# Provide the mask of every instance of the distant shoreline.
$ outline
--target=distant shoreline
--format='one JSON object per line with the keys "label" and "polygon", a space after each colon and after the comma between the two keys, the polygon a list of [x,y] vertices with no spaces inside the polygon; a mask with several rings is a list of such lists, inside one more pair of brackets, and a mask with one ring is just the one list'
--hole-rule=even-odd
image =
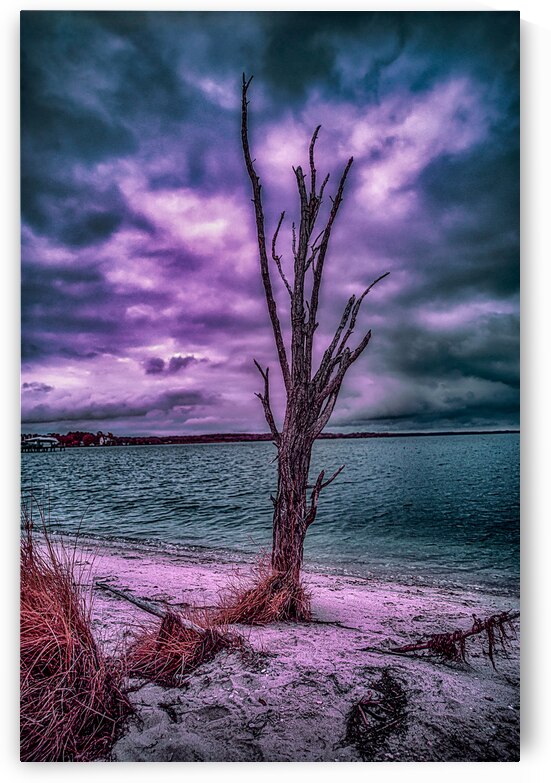
{"label": "distant shoreline", "polygon": [[[322,433],[316,440],[351,439],[386,438],[409,437],[441,436],[520,434],[520,430],[505,430],[479,431],[429,431],[394,433],[386,432]],[[234,433],[227,434],[211,434],[188,436],[170,436],[166,439],[159,439],[165,442],[187,442],[191,443],[206,442],[237,442],[272,441],[272,436],[267,433],[248,434]]]}
{"label": "distant shoreline", "polygon": [[[267,433],[230,433],[226,434],[209,434],[184,436],[150,437],[131,437],[120,439],[125,441],[124,445],[183,445],[252,442],[269,442],[273,440],[272,436]],[[482,431],[453,431],[393,433],[384,432],[380,433],[372,432],[344,433],[322,433],[316,440],[355,439],[363,439],[450,436],[520,434],[520,430],[506,430]]]}
{"label": "distant shoreline", "polygon": [[[112,436],[107,443],[66,443],[67,447],[89,446],[87,445],[108,446],[159,445],[183,445],[229,443],[242,442],[269,442],[273,440],[272,436],[268,433],[211,433],[213,434],[156,436]],[[457,436],[521,434],[519,429],[505,429],[501,430],[430,431],[404,432],[364,432],[342,433],[322,433],[316,440],[355,439],[368,439]],[[52,434],[59,438],[67,437],[53,432]]]}

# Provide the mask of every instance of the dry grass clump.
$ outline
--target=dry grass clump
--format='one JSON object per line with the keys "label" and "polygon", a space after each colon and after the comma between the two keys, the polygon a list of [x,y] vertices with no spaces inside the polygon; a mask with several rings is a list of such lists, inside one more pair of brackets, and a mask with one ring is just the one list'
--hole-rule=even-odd
{"label": "dry grass clump", "polygon": [[121,667],[103,656],[91,632],[90,608],[85,598],[82,587],[75,578],[74,557],[61,547],[54,547],[44,528],[44,543],[39,546],[34,542],[32,516],[23,511],[24,526],[21,545],[20,638],[21,667],[20,696],[20,756],[22,761],[89,761],[107,754],[131,708],[121,688],[122,674]]}
{"label": "dry grass clump", "polygon": [[126,661],[127,672],[132,675],[145,678],[166,686],[174,686],[181,685],[184,677],[200,665],[213,659],[218,652],[225,649],[243,649],[244,641],[240,635],[229,633],[223,628],[212,624],[207,613],[200,614],[196,612],[189,626],[185,625],[177,614],[169,611],[164,616],[159,627],[144,628],[129,649]]}
{"label": "dry grass clump", "polygon": [[309,622],[312,618],[311,607],[311,597],[304,587],[289,575],[274,572],[267,558],[263,558],[254,569],[254,576],[250,584],[243,584],[242,580],[236,578],[233,584],[228,585],[226,591],[219,601],[219,608],[216,614],[217,621],[228,625],[236,623],[263,625],[279,621]]}

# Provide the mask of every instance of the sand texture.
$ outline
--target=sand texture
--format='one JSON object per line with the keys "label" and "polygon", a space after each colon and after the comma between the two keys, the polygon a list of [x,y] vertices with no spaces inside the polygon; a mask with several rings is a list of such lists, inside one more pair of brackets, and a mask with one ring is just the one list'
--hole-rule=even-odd
{"label": "sand texture", "polygon": [[[474,637],[467,642],[468,663],[443,663],[433,659],[370,652],[366,648],[386,649],[415,641],[423,635],[470,628],[475,614],[482,618],[496,612],[518,609],[518,597],[446,588],[393,584],[353,576],[305,572],[304,577],[311,594],[315,622],[309,625],[277,624],[267,627],[238,627],[249,643],[245,653],[225,651],[190,674],[178,688],[168,688],[142,681],[133,681],[131,699],[137,711],[113,749],[111,761],[515,761],[519,759],[519,635],[511,641],[508,656],[498,653],[494,670],[481,637]],[[99,546],[80,542],[81,560],[89,584],[98,578],[116,587],[131,590],[134,595],[178,608],[212,606],[237,569],[246,574],[250,566],[224,562],[206,552],[184,555],[112,544]],[[368,747],[359,747],[347,730],[350,711],[378,682],[385,668],[404,693],[405,706],[401,720],[384,732],[372,733]],[[156,621],[134,606],[103,591],[94,588],[94,628],[110,653],[132,638],[140,624]]]}

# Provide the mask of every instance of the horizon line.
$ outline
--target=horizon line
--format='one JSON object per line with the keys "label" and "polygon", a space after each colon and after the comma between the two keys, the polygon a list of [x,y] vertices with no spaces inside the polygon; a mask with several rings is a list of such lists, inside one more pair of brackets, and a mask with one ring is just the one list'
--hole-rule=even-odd
{"label": "horizon line", "polygon": [[[375,438],[404,437],[422,437],[497,434],[520,434],[520,428],[502,428],[498,429],[427,430],[418,430],[394,432],[390,431],[355,431],[346,433],[322,432],[315,440],[334,439]],[[123,440],[150,439],[160,441],[170,439],[176,439],[180,441],[217,440],[227,440],[269,441],[273,440],[272,434],[265,432],[249,433],[243,432],[215,432],[211,433],[156,435],[158,434],[118,435],[111,433],[114,439]],[[53,433],[64,436],[71,432],[94,433],[90,430],[69,430],[65,433]],[[102,431],[97,430],[103,434],[107,434]],[[21,432],[22,436],[27,434]]]}

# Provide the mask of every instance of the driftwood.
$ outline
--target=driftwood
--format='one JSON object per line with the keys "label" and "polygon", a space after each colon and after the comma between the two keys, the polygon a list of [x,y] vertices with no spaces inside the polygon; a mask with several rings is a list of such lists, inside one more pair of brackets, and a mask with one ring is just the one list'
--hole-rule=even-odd
{"label": "driftwood", "polygon": [[127,601],[147,612],[160,618],[165,622],[169,617],[171,626],[177,626],[191,630],[202,636],[206,633],[206,629],[200,626],[170,609],[169,611],[163,610],[150,601],[136,597],[127,590],[114,588],[102,582],[97,581],[96,586],[103,590],[111,593],[119,598]]}
{"label": "driftwood", "polygon": [[127,590],[115,588],[101,582],[96,582],[96,586],[109,592],[116,596],[161,619],[160,627],[142,627],[134,637],[125,654],[126,672],[132,676],[146,679],[167,687],[178,687],[185,683],[186,677],[200,665],[212,660],[218,652],[225,650],[244,651],[248,648],[242,637],[236,633],[229,633],[224,625],[217,623],[208,614],[204,614],[205,628],[194,622],[168,606],[163,610],[149,600],[136,597]]}
{"label": "driftwood", "polygon": [[466,662],[466,639],[476,635],[485,633],[488,641],[488,656],[495,670],[495,651],[498,644],[505,652],[513,630],[512,622],[520,616],[519,612],[505,612],[492,615],[483,620],[474,615],[472,627],[468,630],[456,630],[452,632],[432,635],[426,639],[405,646],[390,648],[390,653],[400,655],[406,655],[411,652],[426,651],[448,660]]}

